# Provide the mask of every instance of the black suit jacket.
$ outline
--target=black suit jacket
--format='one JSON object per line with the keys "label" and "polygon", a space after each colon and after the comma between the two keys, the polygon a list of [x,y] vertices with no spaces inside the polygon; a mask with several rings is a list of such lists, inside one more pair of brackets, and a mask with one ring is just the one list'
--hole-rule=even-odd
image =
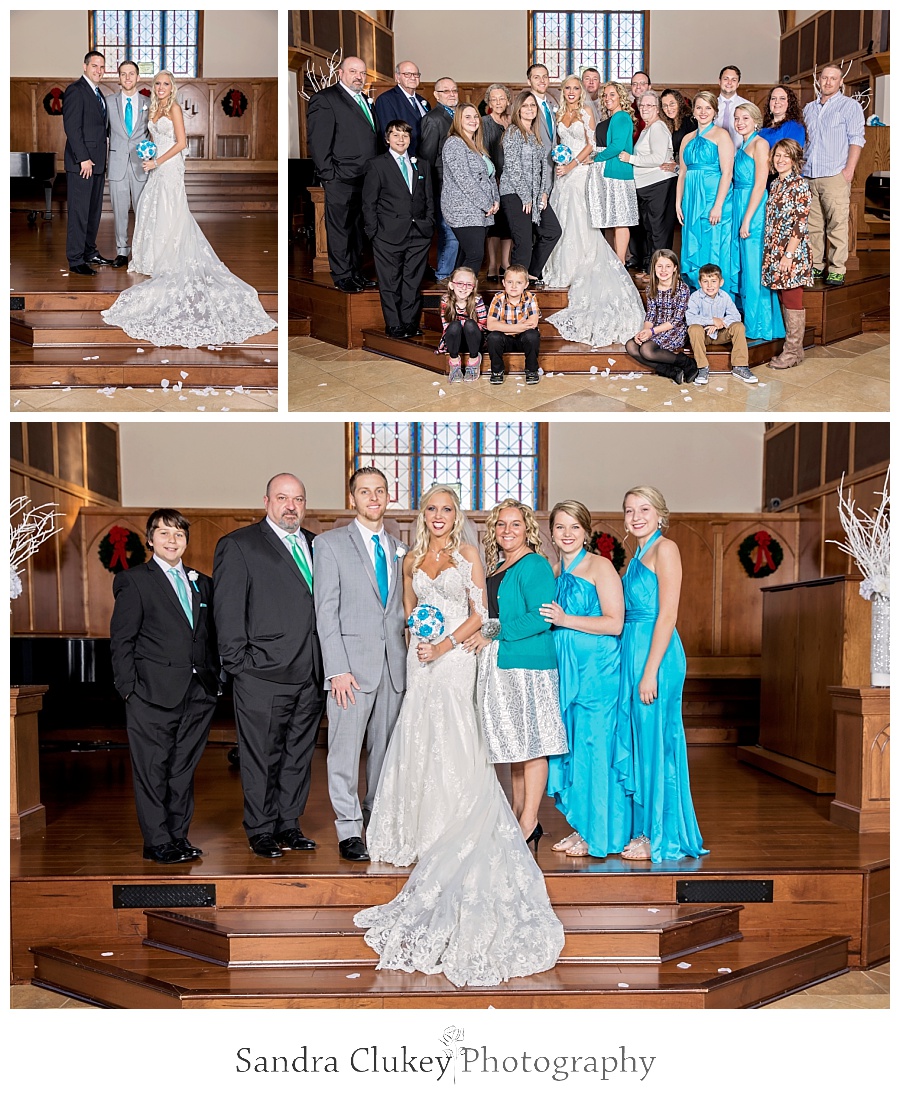
{"label": "black suit jacket", "polygon": [[315,93],[310,99],[307,110],[307,125],[308,147],[320,179],[326,184],[333,180],[361,184],[367,163],[383,149],[383,143],[359,106],[339,83]]}
{"label": "black suit jacket", "polygon": [[[246,674],[273,682],[297,684],[314,677],[318,683],[323,682],[322,661],[316,626],[313,597],[288,548],[264,518],[261,522],[232,532],[219,540],[215,552],[213,578],[215,598],[215,618],[220,654],[225,670],[234,675]],[[314,534],[304,529],[303,534],[312,553]]]}
{"label": "black suit jacket", "polygon": [[[380,134],[386,138],[385,128],[389,122],[399,119],[408,122],[412,128],[411,140],[409,150],[410,155],[416,155],[420,132],[421,122],[424,116],[421,111],[413,107],[405,93],[397,85],[377,97],[375,101],[375,112]],[[417,94],[413,97],[423,107],[426,114],[431,110],[431,104],[423,97]]]}
{"label": "black suit jacket", "polygon": [[443,106],[439,105],[422,118],[418,148],[420,158],[428,161],[432,167],[434,190],[439,195],[443,174],[441,152],[449,132],[452,119]]}
{"label": "black suit jacket", "polygon": [[94,162],[93,174],[103,173],[106,169],[108,141],[108,119],[103,113],[92,86],[84,77],[67,86],[63,100],[63,119],[66,142],[64,157],[64,164],[66,172],[79,172],[81,161],[90,160]]}
{"label": "black suit jacket", "polygon": [[208,695],[215,696],[218,690],[219,662],[212,611],[213,591],[211,578],[199,572],[195,582],[188,582],[194,622],[193,630],[171,583],[160,567],[152,560],[118,573],[112,583],[115,602],[110,628],[111,652],[115,687],[124,699],[133,692],[140,698],[160,707],[173,708],[181,702],[189,688],[194,668]]}
{"label": "black suit jacket", "polygon": [[430,240],[434,229],[434,208],[431,178],[427,163],[417,162],[411,165],[413,185],[411,192],[403,177],[402,171],[392,154],[388,152],[372,160],[368,166],[363,187],[363,213],[366,234],[371,238],[378,238],[386,243],[400,245],[409,239],[415,229]]}

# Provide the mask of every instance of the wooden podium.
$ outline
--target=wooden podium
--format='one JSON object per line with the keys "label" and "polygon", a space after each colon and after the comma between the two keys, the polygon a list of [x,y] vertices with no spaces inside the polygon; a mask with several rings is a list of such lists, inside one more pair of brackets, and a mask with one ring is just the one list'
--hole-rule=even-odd
{"label": "wooden podium", "polygon": [[48,690],[48,685],[16,685],[10,687],[10,835],[13,840],[44,831],[46,827],[46,812],[40,798],[39,752],[37,716],[41,709],[43,696]]}
{"label": "wooden podium", "polygon": [[888,832],[890,824],[890,688],[852,687],[829,687],[834,717],[836,759],[835,797],[830,806],[830,819],[833,823],[860,833]]}

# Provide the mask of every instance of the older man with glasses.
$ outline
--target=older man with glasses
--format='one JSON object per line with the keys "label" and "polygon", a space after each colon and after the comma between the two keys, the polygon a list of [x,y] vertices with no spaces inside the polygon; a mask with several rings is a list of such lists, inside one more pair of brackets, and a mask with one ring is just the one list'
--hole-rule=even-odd
{"label": "older man with glasses", "polygon": [[413,61],[400,61],[395,68],[396,86],[376,97],[374,109],[380,132],[384,137],[388,123],[397,120],[406,121],[412,129],[409,151],[410,157],[416,154],[420,137],[422,119],[431,109],[430,102],[416,93],[421,77],[418,67]]}
{"label": "older man with glasses", "polygon": [[448,280],[455,266],[458,253],[458,240],[440,212],[440,195],[443,178],[442,152],[459,99],[458,86],[452,78],[442,77],[435,82],[434,93],[438,103],[422,120],[419,144],[419,156],[431,165],[435,208],[438,225],[438,248],[435,274],[438,281],[443,282]]}

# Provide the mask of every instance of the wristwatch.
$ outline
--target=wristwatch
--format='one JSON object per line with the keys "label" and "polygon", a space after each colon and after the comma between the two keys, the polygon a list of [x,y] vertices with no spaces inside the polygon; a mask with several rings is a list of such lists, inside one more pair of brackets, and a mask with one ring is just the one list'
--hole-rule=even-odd
{"label": "wristwatch", "polygon": [[785,257],[793,259],[795,257],[795,253],[793,251],[787,250],[786,250],[784,254]]}

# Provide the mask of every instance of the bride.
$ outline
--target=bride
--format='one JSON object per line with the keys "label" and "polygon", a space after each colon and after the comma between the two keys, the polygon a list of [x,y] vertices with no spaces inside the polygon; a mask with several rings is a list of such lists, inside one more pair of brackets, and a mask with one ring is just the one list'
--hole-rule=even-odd
{"label": "bride", "polygon": [[232,274],[217,257],[190,212],[184,185],[184,154],[187,144],[181,107],[176,101],[177,88],[172,73],[164,69],[154,78],[149,111],[149,132],[158,149],[155,159],[143,161],[144,170],[150,174],[138,204],[129,272],[152,276],[150,280],[133,285],[122,292],[111,307],[101,313],[107,324],[123,329],[130,337],[161,346],[197,347],[209,344],[240,344],[251,336],[268,332],[277,327],[263,309],[255,289]]}
{"label": "bride", "polygon": [[444,616],[444,635],[436,644],[423,641],[409,645],[407,694],[388,747],[367,831],[367,843],[372,859],[404,866],[419,860],[401,893],[391,902],[361,911],[355,918],[356,925],[367,928],[365,940],[380,956],[379,968],[443,974],[456,985],[487,986],[553,968],[564,943],[564,932],[551,907],[544,882],[488,759],[475,711],[476,657],[460,644],[478,632],[485,618],[484,573],[475,535],[452,488],[437,484],[423,495],[413,546],[404,563],[404,598],[407,612],[424,603],[438,608]]}
{"label": "bride", "polygon": [[643,323],[644,312],[640,296],[626,270],[606,241],[602,230],[593,228],[584,191],[595,150],[592,113],[584,105],[584,89],[578,77],[570,76],[564,81],[557,126],[560,143],[572,150],[573,158],[569,164],[558,166],[550,203],[562,227],[562,236],[544,268],[544,283],[550,287],[569,287],[568,307],[547,318],[565,339],[600,347],[623,342],[633,335],[633,325]]}

